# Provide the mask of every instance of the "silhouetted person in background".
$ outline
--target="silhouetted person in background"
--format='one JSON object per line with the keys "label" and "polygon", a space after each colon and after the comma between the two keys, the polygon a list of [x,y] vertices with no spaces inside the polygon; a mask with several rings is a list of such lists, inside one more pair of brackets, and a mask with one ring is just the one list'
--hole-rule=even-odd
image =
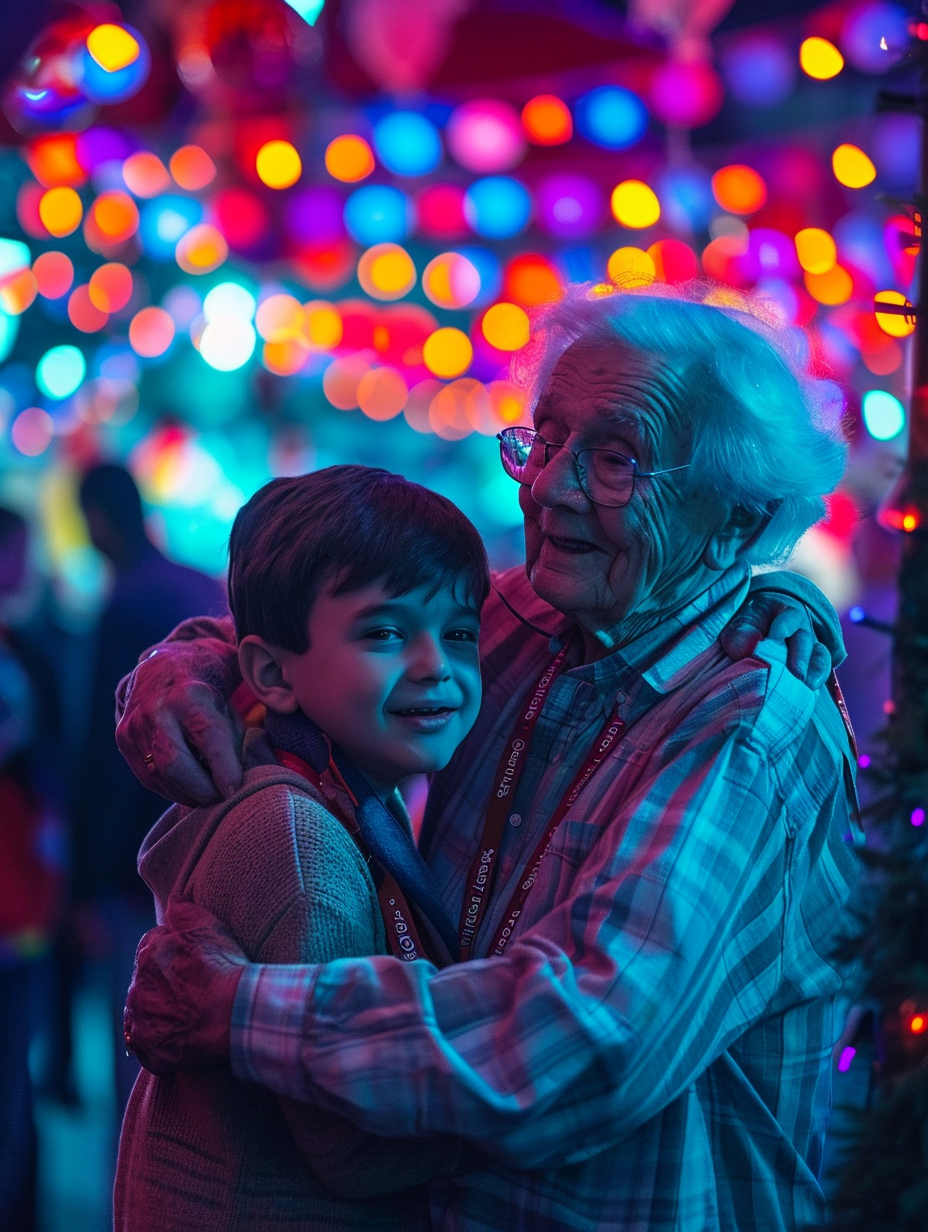
{"label": "silhouetted person in background", "polygon": [[[48,991],[40,979],[42,963],[50,953],[62,903],[64,853],[60,812],[56,807],[54,754],[50,756],[49,737],[57,726],[57,710],[47,660],[10,628],[0,610],[0,1232],[33,1232],[35,1225],[36,1144],[32,1113],[33,1094],[28,1062],[29,1050],[39,1023],[46,1018]],[[6,608],[6,601],[20,594],[26,578],[29,530],[22,516],[0,506],[0,609]]]}
{"label": "silhouetted person in background", "polygon": [[224,587],[207,575],[168,560],[146,535],[140,496],[132,476],[121,465],[100,464],[87,472],[80,487],[80,501],[92,542],[111,562],[114,573],[112,591],[98,626],[85,755],[79,777],[73,832],[73,895],[83,933],[111,965],[117,1114],[120,1121],[138,1068],[135,1058],[126,1058],[122,1035],[122,1010],[138,939],[153,922],[150,892],[138,876],[136,862],[142,839],[166,807],[165,799],[140,785],[124,762],[115,745],[114,693],[119,680],[137,661],[141,653],[185,619],[206,610],[221,614],[227,609]]}

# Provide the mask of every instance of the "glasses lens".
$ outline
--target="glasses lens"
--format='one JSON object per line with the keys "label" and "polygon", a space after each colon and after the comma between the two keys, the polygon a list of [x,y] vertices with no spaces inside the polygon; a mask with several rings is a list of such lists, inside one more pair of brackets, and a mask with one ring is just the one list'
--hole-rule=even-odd
{"label": "glasses lens", "polygon": [[588,495],[595,503],[610,507],[622,507],[630,502],[634,488],[635,466],[632,460],[620,454],[605,450],[594,449],[580,451],[578,461],[582,479]]}
{"label": "glasses lens", "polygon": [[541,464],[537,462],[536,456],[542,447],[536,445],[536,434],[533,430],[524,428],[507,428],[499,434],[502,463],[507,474],[520,483],[531,483],[539,470]]}

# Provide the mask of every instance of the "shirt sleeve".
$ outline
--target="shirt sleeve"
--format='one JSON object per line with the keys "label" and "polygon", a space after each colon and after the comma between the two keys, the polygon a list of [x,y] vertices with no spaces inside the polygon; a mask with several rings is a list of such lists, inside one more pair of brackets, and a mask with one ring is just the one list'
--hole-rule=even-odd
{"label": "shirt sleeve", "polygon": [[[806,920],[833,923],[848,879],[840,840],[848,811],[837,766],[829,787],[837,817],[826,807],[801,832],[792,829],[769,755],[740,731],[708,734],[673,758],[609,826],[579,872],[572,897],[511,944],[505,955],[439,971],[424,962],[404,964],[387,956],[308,967],[250,968],[241,981],[232,1026],[233,1067],[238,1075],[342,1113],[369,1130],[386,1135],[458,1133],[524,1168],[577,1162],[620,1139],[676,1098],[753,1022],[803,999],[832,993],[838,985],[824,936],[811,936]],[[784,940],[789,930],[793,967],[784,979]]]}

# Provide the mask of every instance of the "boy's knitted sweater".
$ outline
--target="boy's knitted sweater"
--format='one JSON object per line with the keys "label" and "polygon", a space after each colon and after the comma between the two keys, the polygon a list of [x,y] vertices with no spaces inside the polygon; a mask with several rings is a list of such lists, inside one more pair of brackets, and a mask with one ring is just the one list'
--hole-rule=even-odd
{"label": "boy's knitted sweater", "polygon": [[[227,1067],[157,1077],[143,1070],[134,1088],[123,1125],[114,1197],[116,1232],[357,1232],[411,1232],[427,1225],[423,1181],[452,1170],[459,1149],[453,1139],[373,1139],[335,1116],[237,1079]],[[361,852],[314,785],[277,764],[261,733],[249,733],[249,765],[242,787],[230,800],[208,808],[171,807],[150,832],[140,854],[140,872],[153,891],[160,920],[172,893],[184,893],[223,921],[252,962],[311,963],[386,952],[384,928],[374,885]]]}

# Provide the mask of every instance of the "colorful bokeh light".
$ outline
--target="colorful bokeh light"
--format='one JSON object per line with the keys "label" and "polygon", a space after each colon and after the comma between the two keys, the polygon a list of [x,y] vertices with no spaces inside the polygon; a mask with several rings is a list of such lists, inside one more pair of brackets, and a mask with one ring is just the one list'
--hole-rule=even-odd
{"label": "colorful bokeh light", "polygon": [[506,266],[503,279],[503,295],[524,307],[531,307],[558,301],[563,295],[563,285],[557,270],[548,258],[540,254],[526,253],[512,259]]}
{"label": "colorful bokeh light", "polygon": [[153,198],[165,191],[170,185],[170,176],[166,167],[158,156],[148,151],[139,151],[127,157],[122,168],[122,178],[129,191],[139,198]]}
{"label": "colorful bokeh light", "polygon": [[861,407],[864,424],[870,436],[877,440],[884,441],[894,439],[904,430],[906,422],[905,410],[898,398],[883,390],[870,390],[863,395]]}
{"label": "colorful bokeh light", "polygon": [[607,265],[607,273],[612,282],[623,289],[650,285],[657,279],[656,263],[650,253],[634,246],[622,246],[610,256]]}
{"label": "colorful bokeh light", "polygon": [[577,126],[582,135],[596,145],[611,150],[624,149],[633,145],[643,137],[648,123],[647,111],[641,99],[630,90],[614,85],[607,85],[596,88],[580,98],[575,107]]}
{"label": "colorful bokeh light", "polygon": [[12,423],[10,431],[11,440],[15,448],[24,456],[33,457],[41,455],[51,443],[54,433],[54,424],[51,416],[44,409],[37,407],[30,407],[23,410]]}
{"label": "colorful bokeh light", "polygon": [[815,35],[804,40],[799,49],[799,60],[801,68],[808,76],[818,80],[828,80],[838,75],[844,67],[844,59],[837,47],[827,39]]}
{"label": "colorful bokeh light", "polygon": [[760,210],[767,200],[767,187],[761,175],[753,168],[744,164],[730,164],[719,169],[712,177],[711,183],[713,195],[721,208],[737,215],[748,215]]}
{"label": "colorful bokeh light", "polygon": [[38,202],[38,213],[42,224],[50,235],[60,238],[72,234],[80,225],[83,215],[83,207],[80,197],[72,186],[57,186],[44,192]]}
{"label": "colorful bokeh light", "polygon": [[470,260],[455,251],[440,254],[428,263],[422,274],[422,288],[428,299],[439,307],[447,309],[460,309],[470,304],[478,297],[481,287],[479,271]]}
{"label": "colorful bokeh light", "polygon": [[840,264],[835,264],[829,271],[820,274],[804,273],[805,286],[809,293],[818,303],[828,306],[837,306],[848,302],[853,292],[853,281],[851,275]]}
{"label": "colorful bokeh light", "polygon": [[[914,307],[904,294],[893,290],[879,291],[874,298],[874,307],[876,322],[883,333],[895,338],[907,337],[915,331],[916,317]],[[904,313],[898,313],[887,311],[880,311],[880,304],[899,306],[908,310]]]}
{"label": "colorful bokeh light", "polygon": [[99,67],[110,73],[114,73],[136,62],[139,58],[141,50],[140,43],[125,27],[111,23],[104,23],[94,28],[87,37],[86,43],[89,53]]}
{"label": "colorful bokeh light", "polygon": [[37,257],[33,266],[33,273],[36,279],[38,293],[46,299],[59,299],[70,291],[74,278],[74,267],[72,261],[66,254],[56,251],[48,251]]}
{"label": "colorful bokeh light", "polygon": [[442,156],[442,144],[438,130],[426,116],[414,111],[396,111],[384,117],[373,128],[373,142],[377,155],[384,167],[395,175],[410,177],[425,175],[437,168]]}
{"label": "colorful bokeh light", "polygon": [[386,185],[368,185],[355,190],[349,197],[345,205],[344,220],[347,231],[359,244],[370,245],[387,242],[397,243],[405,239],[410,228],[411,216],[411,205],[405,194],[395,187]]}
{"label": "colorful bokeh light", "polygon": [[871,184],[876,177],[876,169],[872,161],[862,149],[850,143],[842,143],[832,153],[832,166],[835,177],[842,185],[856,190]]}
{"label": "colorful bokeh light", "polygon": [[86,376],[86,361],[80,349],[72,345],[58,345],[45,352],[39,361],[36,370],[36,383],[40,391],[48,397],[57,400],[67,398],[79,388]]}
{"label": "colorful bokeh light", "polygon": [[423,349],[423,361],[430,372],[437,377],[448,379],[462,375],[471,364],[473,357],[473,348],[470,340],[464,332],[454,327],[444,327],[438,329],[426,339]]}
{"label": "colorful bokeh light", "polygon": [[310,349],[318,351],[330,351],[339,345],[343,336],[343,324],[340,314],[333,304],[322,300],[315,300],[304,304],[304,338]]}
{"label": "colorful bokeh light", "polygon": [[355,183],[364,179],[372,173],[375,168],[374,156],[370,146],[364,138],[355,134],[344,134],[331,141],[326,149],[324,158],[326,169],[333,178],[346,183]]}
{"label": "colorful bokeh light", "polygon": [[169,167],[171,175],[179,186],[188,191],[199,191],[211,183],[216,176],[217,170],[213,161],[205,150],[193,143],[179,148],[170,158]]}
{"label": "colorful bokeh light", "polygon": [[611,197],[611,209],[616,220],[623,226],[634,229],[642,229],[652,226],[660,217],[660,204],[656,194],[643,180],[625,180],[613,190]]}
{"label": "colorful bokeh light", "polygon": [[219,317],[207,323],[199,339],[199,353],[208,365],[218,371],[231,372],[243,367],[252,357],[256,343],[256,332],[250,323],[234,317]]}
{"label": "colorful bokeh light", "polygon": [[101,193],[93,203],[88,216],[96,229],[107,241],[115,245],[125,242],[138,230],[140,222],[139,210],[131,196],[121,190],[112,190]]}
{"label": "colorful bokeh light", "polygon": [[302,173],[302,161],[296,149],[290,142],[280,139],[265,142],[258,150],[255,160],[255,169],[259,179],[268,187],[277,190],[282,190],[290,187],[298,181]]}
{"label": "colorful bokeh light", "polygon": [[837,248],[834,240],[828,232],[820,228],[811,227],[800,230],[795,236],[795,245],[799,263],[804,271],[814,274],[825,274],[835,265],[837,258]]}
{"label": "colorful bokeh light", "polygon": [[133,280],[131,272],[126,265],[118,262],[111,262],[98,267],[91,276],[88,286],[88,293],[92,304],[101,311],[109,314],[120,311],[129,303],[133,292]]}
{"label": "colorful bokeh light", "polygon": [[149,306],[136,313],[129,325],[129,342],[136,354],[148,358],[159,357],[166,353],[174,339],[176,329],[174,320],[168,312],[158,306]]}
{"label": "colorful bokeh light", "polygon": [[397,244],[385,243],[375,245],[362,254],[358,264],[357,275],[362,289],[373,298],[385,301],[398,300],[410,292],[415,284],[417,275],[414,263],[406,250]]}
{"label": "colorful bokeh light", "polygon": [[451,155],[462,167],[477,174],[486,175],[510,170],[520,162],[525,152],[526,141],[519,115],[509,104],[498,100],[478,99],[462,104],[453,112],[446,129],[446,138]]}
{"label": "colorful bokeh light", "polygon": [[521,114],[522,124],[528,139],[534,144],[542,146],[553,146],[566,143],[571,139],[573,132],[573,122],[570,110],[563,100],[553,94],[540,94],[529,100],[524,106]]}
{"label": "colorful bokeh light", "polygon": [[472,183],[466,192],[464,200],[464,212],[468,223],[476,233],[486,238],[495,239],[509,238],[521,232],[527,225],[531,217],[532,201],[527,189],[518,181],[510,177],[500,176],[489,176]]}
{"label": "colorful bokeh light", "polygon": [[526,312],[516,304],[501,302],[488,309],[481,322],[481,331],[487,342],[498,350],[506,352],[514,352],[527,344],[530,338],[530,321]]}
{"label": "colorful bokeh light", "polygon": [[206,223],[201,223],[187,231],[178,242],[175,252],[177,263],[185,272],[192,274],[205,274],[213,272],[223,264],[228,256],[228,245],[222,233],[213,225]]}
{"label": "colorful bokeh light", "polygon": [[375,367],[366,372],[359,380],[356,391],[357,403],[362,412],[369,418],[376,421],[385,421],[396,417],[404,410],[408,396],[408,387],[402,375],[392,367]]}

